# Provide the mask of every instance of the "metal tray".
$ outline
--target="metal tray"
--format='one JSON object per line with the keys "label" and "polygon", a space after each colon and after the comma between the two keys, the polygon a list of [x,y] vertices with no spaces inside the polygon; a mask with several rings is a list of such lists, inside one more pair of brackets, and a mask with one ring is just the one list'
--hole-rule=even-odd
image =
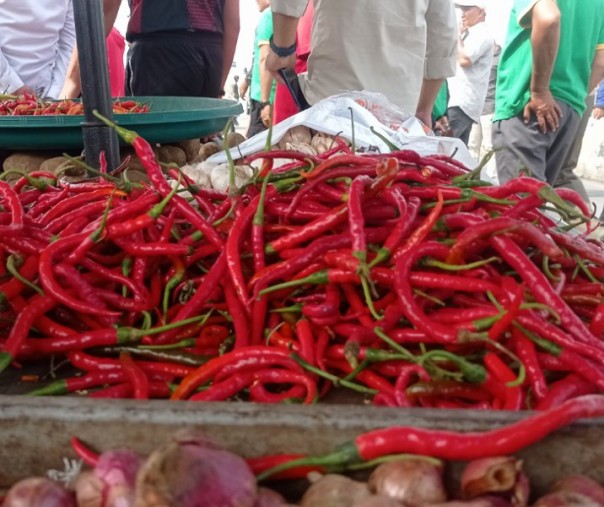
{"label": "metal tray", "polygon": [[[294,406],[228,402],[208,403],[159,401],[99,400],[70,397],[46,399],[0,394],[0,489],[25,476],[44,473],[50,469],[63,469],[63,457],[76,458],[69,445],[70,436],[75,435],[99,449],[128,447],[145,454],[162,443],[177,429],[187,427],[197,428],[222,445],[246,457],[281,452],[323,453],[367,430],[394,425],[406,425],[464,431],[489,430],[525,417],[519,413],[421,409],[400,409],[347,405]],[[541,493],[557,478],[574,473],[583,473],[604,483],[604,468],[600,466],[604,450],[604,421],[600,419],[581,422],[561,430],[518,454],[525,462],[525,468],[536,493]],[[457,477],[461,464],[452,462],[447,473],[450,481]]]}
{"label": "metal tray", "polygon": [[[225,126],[229,118],[240,114],[243,110],[242,105],[235,101],[220,99],[189,97],[127,97],[131,99],[150,105],[149,113],[133,114],[115,114],[114,120],[123,127],[134,130],[148,141],[154,143],[173,142],[201,137],[221,131]],[[84,115],[58,115],[56,116],[0,116],[0,149],[10,150],[23,149],[31,150],[81,148],[83,145],[81,125],[84,120]]]}

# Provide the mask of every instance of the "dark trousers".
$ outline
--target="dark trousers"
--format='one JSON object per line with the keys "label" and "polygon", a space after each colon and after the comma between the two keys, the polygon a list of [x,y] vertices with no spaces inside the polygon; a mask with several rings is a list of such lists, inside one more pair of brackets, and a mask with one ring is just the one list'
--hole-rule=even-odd
{"label": "dark trousers", "polygon": [[528,170],[530,175],[551,185],[555,184],[575,137],[579,124],[580,119],[578,113],[567,104],[557,100],[562,112],[559,127],[555,132],[550,131],[545,134],[541,133],[536,118],[532,117],[529,123],[525,125],[522,113],[512,118],[495,122],[492,135],[493,147],[496,153],[496,159],[499,182],[502,184],[519,175],[522,170]]}
{"label": "dark trousers", "polygon": [[458,106],[448,108],[447,115],[449,126],[451,130],[451,136],[458,138],[467,146],[468,145],[469,137],[472,127],[475,122]]}
{"label": "dark trousers", "polygon": [[185,96],[218,98],[221,94],[221,87],[223,60],[222,51],[222,38],[212,33],[199,32],[155,33],[137,37],[130,46],[127,59],[125,91],[127,95],[140,96]]}
{"label": "dark trousers", "polygon": [[564,163],[555,183],[554,187],[559,187],[570,188],[578,192],[587,203],[591,202],[583,183],[580,178],[576,175],[574,171],[577,166],[581,150],[586,129],[594,107],[594,96],[589,94],[585,101],[586,109],[580,121],[574,140],[566,157]]}
{"label": "dark trousers", "polygon": [[261,117],[261,111],[260,102],[250,98],[250,121],[248,130],[245,137],[249,138],[261,132],[267,129],[262,122]]}

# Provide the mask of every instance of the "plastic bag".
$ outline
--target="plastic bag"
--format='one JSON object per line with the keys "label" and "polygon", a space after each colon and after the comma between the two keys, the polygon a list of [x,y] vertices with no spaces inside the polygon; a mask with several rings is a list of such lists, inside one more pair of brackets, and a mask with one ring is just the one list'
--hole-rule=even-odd
{"label": "plastic bag", "polygon": [[[363,91],[364,92],[349,92],[324,99],[308,109],[275,125],[272,134],[272,143],[277,144],[286,132],[294,126],[303,125],[325,134],[338,135],[350,141],[354,138],[355,146],[367,150],[377,150],[388,153],[390,149],[387,144],[371,131],[371,127],[401,149],[414,150],[423,156],[435,154],[441,154],[451,156],[464,164],[470,169],[475,168],[477,164],[461,140],[447,137],[437,137],[418,120],[391,103],[381,94]],[[231,155],[236,159],[264,150],[269,131],[264,131],[254,136],[231,150]],[[227,162],[225,152],[220,152],[209,158],[207,162],[216,164]]]}

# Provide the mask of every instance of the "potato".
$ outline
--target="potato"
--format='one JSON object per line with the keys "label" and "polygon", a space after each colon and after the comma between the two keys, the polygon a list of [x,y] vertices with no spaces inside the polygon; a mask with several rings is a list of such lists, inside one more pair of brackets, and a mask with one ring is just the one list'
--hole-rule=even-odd
{"label": "potato", "polygon": [[[28,173],[40,170],[40,167],[44,161],[48,158],[48,154],[37,152],[16,152],[5,158],[3,165],[3,169],[5,172],[12,171],[16,171]],[[19,175],[10,175],[7,179],[7,181],[18,179]]]}
{"label": "potato", "polygon": [[157,155],[160,162],[168,164],[173,163],[180,167],[187,163],[187,158],[185,152],[180,148],[176,146],[162,146],[158,148]]}
{"label": "potato", "polygon": [[241,134],[237,132],[229,132],[226,137],[226,145],[230,148],[237,146],[246,140],[246,138]]}
{"label": "potato", "polygon": [[221,149],[216,142],[211,141],[201,145],[198,155],[194,161],[195,162],[202,162],[206,160],[211,156],[221,151]]}
{"label": "potato", "polygon": [[188,163],[194,160],[198,155],[201,145],[201,141],[198,139],[191,139],[189,140],[183,141],[173,144],[177,147],[183,150],[186,156],[186,160]]}
{"label": "potato", "polygon": [[73,163],[63,156],[58,156],[60,157],[55,157],[47,159],[42,163],[40,167],[40,171],[49,172],[56,174],[61,172],[65,167]]}

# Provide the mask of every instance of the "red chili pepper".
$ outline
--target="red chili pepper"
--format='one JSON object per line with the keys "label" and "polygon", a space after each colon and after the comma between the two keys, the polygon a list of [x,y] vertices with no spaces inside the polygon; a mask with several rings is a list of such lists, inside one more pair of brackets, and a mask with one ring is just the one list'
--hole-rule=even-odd
{"label": "red chili pepper", "polygon": [[247,314],[246,309],[242,304],[235,291],[232,281],[229,279],[223,282],[224,293],[231,317],[233,320],[233,324],[235,332],[235,348],[245,347],[250,345],[250,323]]}
{"label": "red chili pepper", "polygon": [[568,401],[579,397],[596,393],[598,390],[592,383],[587,381],[577,374],[572,373],[559,380],[552,383],[546,397],[540,400],[535,407],[535,410],[544,411],[550,410]]}
{"label": "red chili pepper", "polygon": [[587,327],[552,288],[546,277],[518,246],[515,242],[508,237],[502,236],[493,236],[489,241],[503,259],[519,274],[537,301],[550,307],[557,313],[561,320],[562,325],[576,340],[601,348],[603,344],[590,332]]}
{"label": "red chili pepper", "polygon": [[532,395],[539,401],[544,399],[548,394],[548,387],[543,370],[540,366],[535,346],[532,341],[528,338],[517,328],[512,328],[512,342],[516,353],[524,365],[531,390]]}
{"label": "red chili pepper", "polygon": [[9,365],[18,355],[21,348],[25,342],[29,332],[35,320],[54,307],[57,303],[55,299],[50,296],[37,294],[29,300],[25,309],[19,312],[1,352],[0,353],[0,372],[5,370]]}
{"label": "red chili pepper", "polygon": [[0,180],[0,198],[2,198],[4,206],[11,214],[11,218],[10,227],[18,229],[23,226],[24,220],[24,211],[18,195],[7,182]]}
{"label": "red chili pepper", "polygon": [[503,393],[502,408],[506,410],[521,410],[523,399],[522,391],[519,385],[513,386],[508,385],[516,380],[516,375],[496,354],[488,352],[484,358],[484,363],[490,375],[505,386]]}
{"label": "red chili pepper", "polygon": [[427,236],[433,229],[443,208],[443,196],[439,191],[436,205],[425,219],[421,226],[416,229],[409,237],[401,247],[397,249],[393,256],[394,261],[399,259],[407,253],[412,250],[423,241],[425,240]]}
{"label": "red chili pepper", "polygon": [[[114,123],[104,119],[102,120],[115,129],[122,138],[127,142],[132,145],[148,176],[151,183],[160,193],[164,198],[172,191],[172,187],[167,181],[162,172],[161,167],[157,161],[151,145],[136,133],[118,126]],[[224,242],[214,227],[199,214],[185,199],[178,195],[174,195],[172,199],[174,205],[179,211],[191,224],[202,232],[209,242],[222,248]]]}
{"label": "red chili pepper", "polygon": [[[200,312],[202,308],[218,286],[222,278],[226,272],[226,263],[225,254],[222,252],[216,261],[201,283],[196,289],[194,294],[180,309],[171,322],[177,322],[191,317]],[[167,343],[176,336],[178,330],[173,330],[159,335],[156,339],[157,344]]]}
{"label": "red chili pepper", "polygon": [[120,361],[122,365],[125,376],[132,385],[134,397],[136,399],[149,399],[149,381],[145,373],[136,363],[128,352],[122,352],[120,355]]}
{"label": "red chili pepper", "polygon": [[221,356],[212,359],[184,378],[172,394],[171,399],[177,400],[186,398],[197,388],[213,378],[216,372],[228,364],[237,361],[242,358],[247,358],[251,363],[258,357],[269,355],[279,355],[290,358],[288,352],[265,346],[252,346],[235,349]]}
{"label": "red chili pepper", "polygon": [[71,446],[74,451],[78,457],[86,464],[91,467],[95,467],[97,465],[99,458],[99,453],[94,451],[84,444],[81,440],[74,436],[72,436],[70,440]]}
{"label": "red chili pepper", "polygon": [[[280,454],[278,455],[273,455],[256,458],[247,458],[246,461],[255,475],[258,475],[278,465],[285,463],[304,457],[302,454]],[[286,479],[306,479],[310,472],[325,472],[325,468],[316,466],[305,466],[303,467],[296,467],[274,475],[270,478],[275,480]]]}

